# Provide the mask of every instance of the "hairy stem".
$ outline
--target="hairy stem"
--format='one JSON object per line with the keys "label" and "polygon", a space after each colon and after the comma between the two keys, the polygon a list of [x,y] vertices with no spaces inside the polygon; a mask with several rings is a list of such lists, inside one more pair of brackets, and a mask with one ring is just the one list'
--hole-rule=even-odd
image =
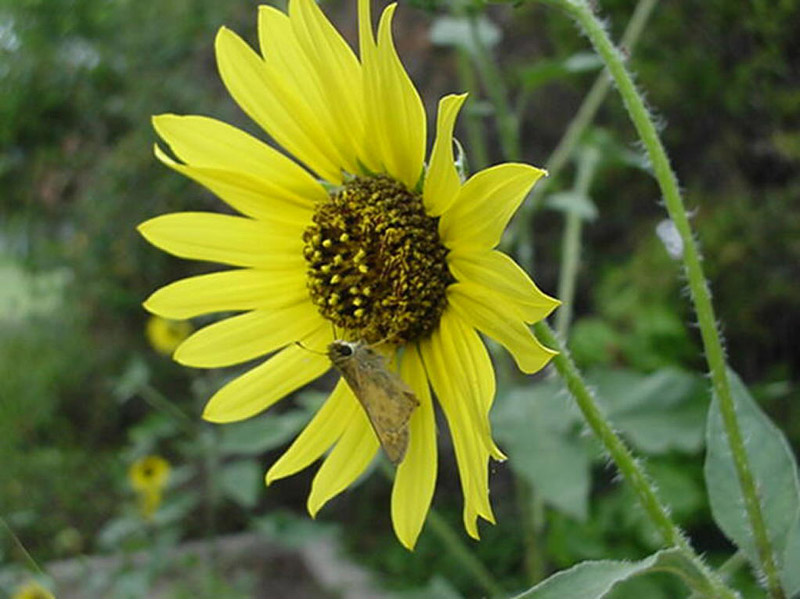
{"label": "hairy stem", "polygon": [[718,399],[728,442],[732,452],[750,526],[754,536],[759,562],[765,578],[768,592],[775,599],[784,599],[773,550],[767,531],[761,504],[742,436],[727,375],[725,357],[707,282],[702,267],[700,255],[680,193],[677,178],[672,169],[652,118],[626,67],[623,56],[611,41],[604,27],[587,3],[581,0],[546,0],[561,7],[577,21],[589,38],[596,51],[602,58],[615,82],[631,119],[646,149],[669,215],[681,237],[684,246],[683,261],[692,299],[694,304],[713,387]]}
{"label": "hairy stem", "polygon": [[[590,428],[601,442],[624,478],[631,486],[647,516],[659,531],[665,545],[679,548],[704,576],[706,584],[713,590],[715,599],[732,599],[738,596],[735,592],[725,586],[719,576],[707,568],[701,559],[694,551],[680,529],[671,518],[668,509],[658,497],[654,486],[639,463],[625,443],[616,433],[597,403],[595,398],[570,356],[567,349],[561,343],[553,330],[544,322],[539,322],[534,327],[537,337],[546,345],[560,352],[553,360],[553,364],[559,373],[576,402]],[[702,593],[705,589],[696,589]]]}

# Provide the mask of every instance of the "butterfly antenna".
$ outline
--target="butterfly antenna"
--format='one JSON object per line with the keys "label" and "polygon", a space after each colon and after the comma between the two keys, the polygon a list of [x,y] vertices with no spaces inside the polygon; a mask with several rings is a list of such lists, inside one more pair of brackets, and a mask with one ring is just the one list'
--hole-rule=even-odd
{"label": "butterfly antenna", "polygon": [[327,355],[327,353],[311,349],[306,346],[300,341],[295,341],[295,345],[307,351],[320,355]]}

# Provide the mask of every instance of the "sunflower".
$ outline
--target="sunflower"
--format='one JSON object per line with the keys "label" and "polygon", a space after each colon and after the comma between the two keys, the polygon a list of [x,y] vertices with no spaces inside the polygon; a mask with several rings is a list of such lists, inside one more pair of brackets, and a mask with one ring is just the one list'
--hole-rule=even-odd
{"label": "sunflower", "polygon": [[17,588],[11,598],[12,599],[54,599],[54,595],[45,587],[35,581],[31,580]]}
{"label": "sunflower", "polygon": [[156,455],[149,455],[138,459],[131,464],[128,471],[128,480],[138,497],[140,513],[145,520],[151,520],[161,504],[163,490],[169,477],[171,468],[169,462],[160,456]]}
{"label": "sunflower", "polygon": [[148,320],[145,327],[145,334],[147,339],[150,344],[157,352],[167,355],[171,355],[174,351],[191,333],[193,329],[190,323],[184,320],[173,320],[162,318],[158,316],[151,316]]}
{"label": "sunflower", "polygon": [[[164,318],[185,319],[216,312],[241,312],[195,332],[177,348],[173,357],[184,365],[207,368],[230,366],[271,354],[268,359],[222,387],[207,403],[203,416],[212,423],[238,421],[258,414],[332,368],[324,349],[337,337],[380,347],[390,365],[418,400],[407,424],[411,439],[395,474],[390,506],[396,536],[409,550],[415,545],[430,505],[437,475],[437,446],[432,390],[450,427],[464,498],[463,521],[468,534],[478,539],[478,516],[494,523],[488,492],[488,460],[505,458],[492,439],[488,416],[495,394],[494,368],[478,330],[506,347],[524,373],[539,371],[555,353],[539,344],[527,325],[545,318],[559,303],[541,292],[514,261],[496,249],[508,221],[544,170],[513,162],[490,167],[462,181],[453,159],[453,129],[466,95],[448,95],[439,102],[434,143],[426,165],[426,115],[420,96],[400,61],[391,35],[395,4],[384,9],[375,35],[368,0],[358,0],[359,58],[312,0],[290,0],[287,13],[262,5],[258,14],[259,54],[228,28],[221,28],[215,41],[216,57],[222,80],[237,104],[294,159],[240,130],[212,118],[166,114],[154,117],[154,127],[175,158],[156,146],[155,155],[166,165],[208,188],[243,216],[195,212],[160,215],[138,227],[148,242],[178,257],[227,264],[239,268],[182,279],[158,290],[144,304],[149,311]],[[380,445],[367,415],[345,380],[341,378],[318,412],[266,475],[267,484],[302,470],[325,456],[312,484],[307,506],[311,516],[354,481],[375,457]]]}

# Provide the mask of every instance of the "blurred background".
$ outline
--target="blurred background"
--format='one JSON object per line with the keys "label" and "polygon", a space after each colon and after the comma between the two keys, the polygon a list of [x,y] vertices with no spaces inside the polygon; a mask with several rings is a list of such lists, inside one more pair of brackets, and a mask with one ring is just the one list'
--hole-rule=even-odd
{"label": "blurred background", "polygon": [[[202,405],[235,371],[195,371],[171,363],[169,353],[198,323],[151,321],[140,304],[159,285],[216,267],[176,260],[147,245],[134,230],[137,223],[161,213],[182,210],[224,210],[222,203],[153,159],[150,116],[163,112],[211,115],[258,134],[225,92],[214,63],[213,35],[224,23],[255,45],[256,3],[242,0],[0,0],[0,517],[0,597],[21,597],[20,585],[33,578],[63,597],[188,597],[245,598],[341,596],[486,597],[486,586],[456,558],[447,542],[449,526],[508,594],[584,558],[638,558],[658,547],[658,540],[583,429],[558,381],[518,377],[505,354],[494,351],[501,386],[494,415],[496,435],[511,460],[492,466],[491,487],[498,523],[481,527],[483,541],[474,544],[461,529],[461,494],[448,435],[443,433],[435,520],[428,523],[413,554],[395,541],[389,517],[390,483],[377,471],[335,500],[313,522],[304,511],[313,468],[265,489],[262,475],[319,404],[330,378],[247,423],[214,427],[200,420]],[[635,48],[628,48],[631,66],[663,126],[663,136],[692,213],[732,364],[797,449],[800,439],[800,1],[687,0],[657,3]],[[517,220],[506,242],[548,294],[558,293],[565,220],[579,217],[583,236],[568,344],[625,436],[646,461],[679,522],[713,564],[730,555],[731,547],[711,521],[702,481],[703,419],[708,400],[704,361],[667,216],[620,102],[613,89],[565,165]],[[487,7],[464,0],[402,1],[394,24],[398,49],[433,118],[438,97],[455,90],[472,92],[457,131],[472,170],[505,160],[503,121],[518,132],[516,158],[544,167],[601,69],[586,41],[560,12],[536,3]],[[330,0],[322,6],[351,42],[355,40],[355,1]],[[637,5],[633,0],[598,1],[618,40]],[[655,577],[632,581],[638,596],[675,597],[672,582]],[[589,162],[592,177],[577,193],[576,173]],[[742,570],[740,583],[758,597],[755,585]]]}

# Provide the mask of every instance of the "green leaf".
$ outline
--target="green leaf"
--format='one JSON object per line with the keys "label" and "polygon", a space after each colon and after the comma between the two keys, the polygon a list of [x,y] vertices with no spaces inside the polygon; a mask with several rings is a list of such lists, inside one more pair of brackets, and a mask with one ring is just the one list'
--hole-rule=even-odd
{"label": "green leaf", "polygon": [[591,221],[596,219],[598,215],[598,211],[595,205],[587,195],[581,194],[575,191],[565,191],[563,192],[555,193],[548,196],[545,202],[545,206],[550,209],[566,213],[574,212],[584,220]]}
{"label": "green leaf", "polygon": [[[786,549],[784,553],[783,564],[792,565],[800,564],[800,514],[794,524],[787,537]],[[782,585],[786,592],[788,597],[795,598],[800,597],[800,567],[784,567],[782,574]]]}
{"label": "green leaf", "polygon": [[664,571],[672,573],[682,578],[690,588],[701,590],[706,588],[705,577],[697,569],[694,564],[687,560],[679,550],[674,548],[660,551],[638,562],[633,562],[606,560],[580,563],[570,569],[559,572],[527,591],[519,595],[514,599],[602,599],[619,584],[633,577],[655,571]]}
{"label": "green leaf", "polygon": [[304,410],[291,410],[280,414],[266,414],[256,418],[240,422],[225,425],[222,430],[219,450],[225,455],[258,455],[282,445],[295,436],[309,419],[309,414]]}
{"label": "green leaf", "polygon": [[264,535],[270,540],[278,543],[283,546],[297,549],[320,538],[339,535],[340,528],[338,524],[323,522],[311,519],[307,516],[299,516],[289,511],[282,509],[271,510],[268,515],[253,519],[254,529]]}
{"label": "green leaf", "polygon": [[[799,547],[797,522],[800,515],[800,483],[797,466],[791,449],[783,434],[761,410],[737,375],[729,369],[728,376],[736,411],[751,469],[758,489],[768,537],[772,545],[787,594],[792,595],[791,587],[798,591],[797,571]],[[708,417],[706,437],[707,451],[705,466],[705,476],[713,518],[722,530],[744,553],[753,564],[758,564],[757,552],[730,448],[724,428],[717,396],[712,401]],[[788,554],[793,561],[785,561]]]}
{"label": "green leaf", "polygon": [[597,70],[602,67],[602,59],[593,52],[581,52],[572,55],[562,60],[539,60],[533,65],[522,70],[520,77],[524,88],[529,91],[537,88],[553,80],[563,78],[569,75]]}
{"label": "green leaf", "polygon": [[129,361],[125,368],[124,372],[117,378],[113,386],[112,391],[113,396],[122,404],[137,395],[142,388],[147,385],[150,379],[150,371],[145,361],[139,356],[134,356]]}
{"label": "green leaf", "polygon": [[[471,53],[476,53],[482,50],[475,42],[469,19],[465,17],[441,16],[434,20],[429,33],[431,42],[435,45],[453,47],[459,47]],[[479,16],[475,21],[477,35],[484,49],[493,48],[502,38],[502,34],[497,26],[483,16]]]}
{"label": "green leaf", "polygon": [[648,375],[626,370],[598,370],[586,376],[589,382],[598,389],[600,399],[614,425],[620,429],[635,447],[646,453],[661,454],[676,450],[690,453],[698,451],[702,447],[704,411],[701,399],[705,392],[701,379],[695,375],[671,368],[665,368]]}
{"label": "green leaf", "polygon": [[549,505],[579,520],[586,519],[590,486],[591,453],[588,440],[580,436],[577,416],[573,413],[560,381],[554,379],[540,382],[534,385],[516,389],[504,396],[493,411],[493,428],[498,438],[506,446],[510,466],[516,474],[531,484]]}
{"label": "green leaf", "polygon": [[243,507],[252,508],[257,504],[260,493],[263,487],[262,468],[256,460],[246,459],[225,464],[220,470],[220,482],[221,488],[225,495]]}

